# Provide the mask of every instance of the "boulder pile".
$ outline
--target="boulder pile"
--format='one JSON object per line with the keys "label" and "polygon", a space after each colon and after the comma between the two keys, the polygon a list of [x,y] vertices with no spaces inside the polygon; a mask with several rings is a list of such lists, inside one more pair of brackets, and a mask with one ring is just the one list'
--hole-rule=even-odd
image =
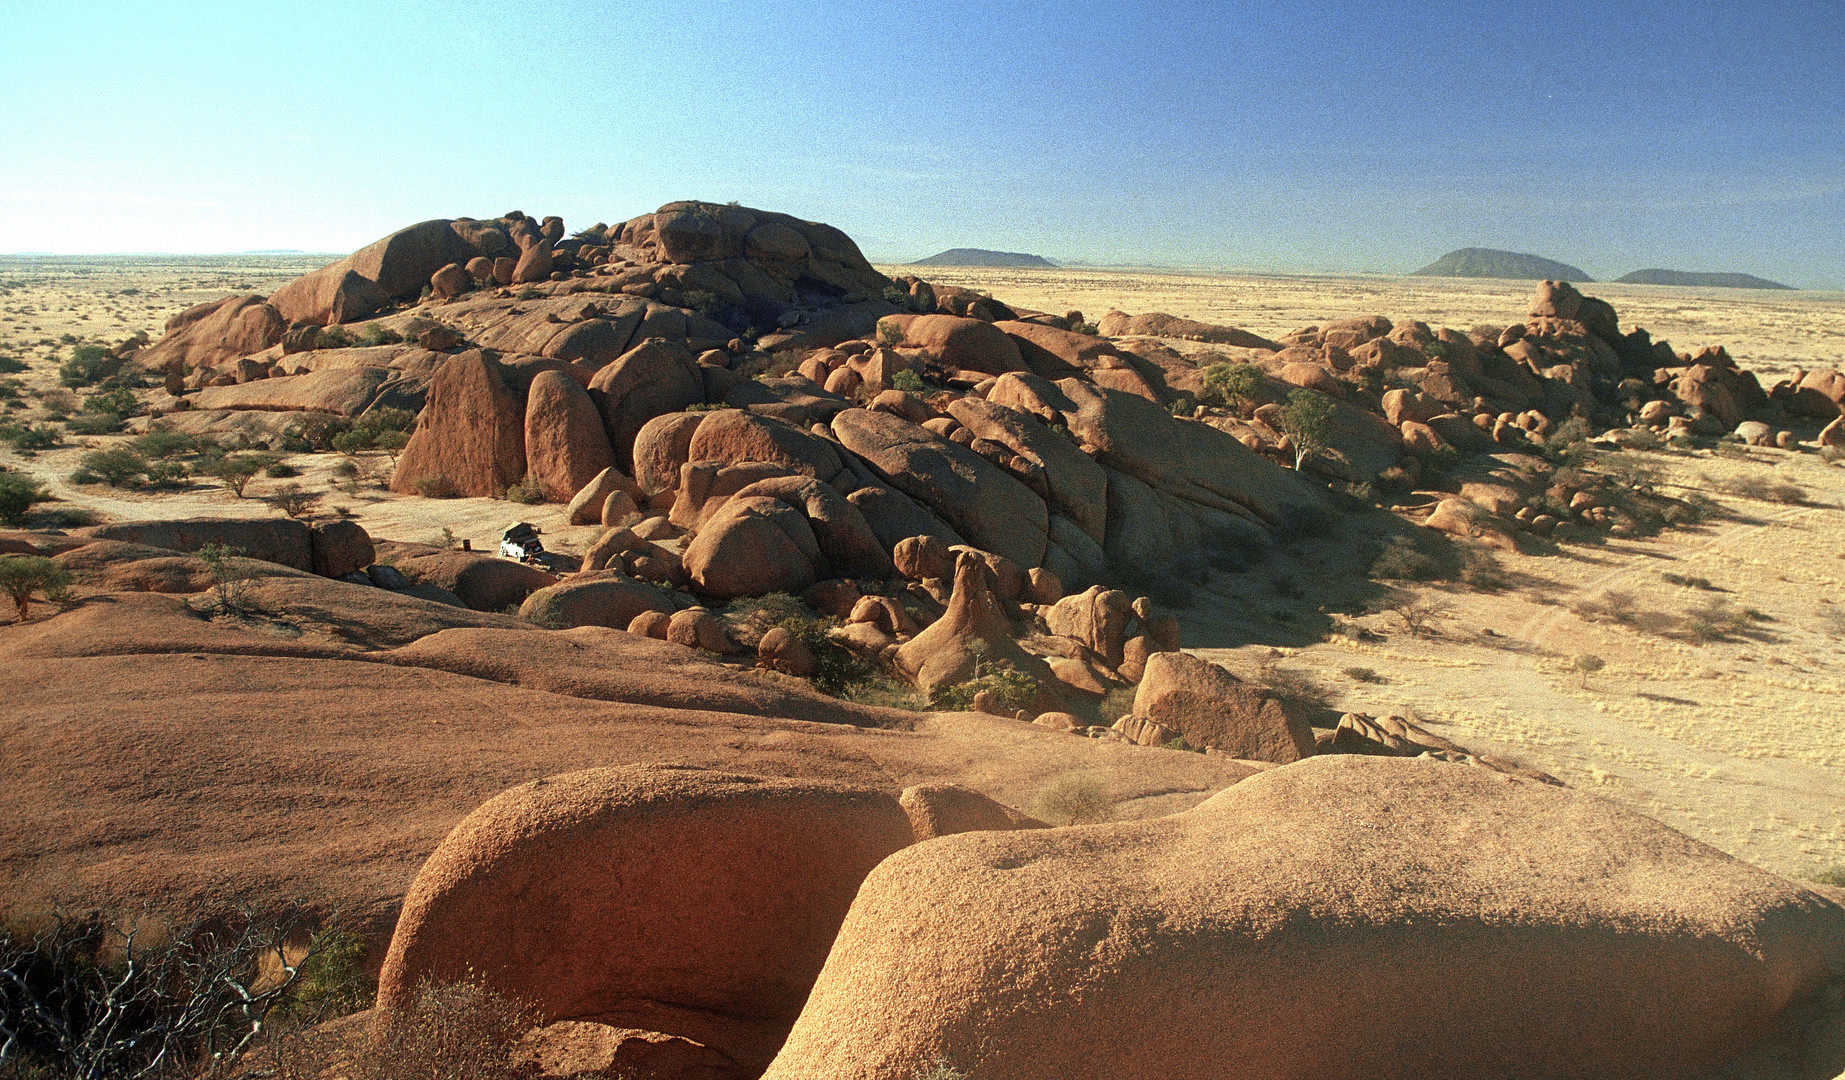
{"label": "boulder pile", "polygon": [[[1171,685],[1210,686],[1214,702],[1250,696],[1208,673],[1176,674],[1177,632],[1161,631],[1147,601],[1102,587],[1127,578],[1197,573],[1205,550],[1257,550],[1331,518],[1327,480],[1410,493],[1395,509],[1433,530],[1507,549],[1562,527],[1637,531],[1634,505],[1593,474],[1555,470],[1543,452],[1558,439],[1602,435],[1613,442],[1726,434],[1785,446],[1800,426],[1844,442],[1845,375],[1815,370],[1766,391],[1719,347],[1681,354],[1637,328],[1623,334],[1613,307],[1560,281],[1539,284],[1522,324],[1463,332],[1374,316],[1305,327],[1274,340],[1161,314],[1054,315],[1012,307],[973,292],[880,275],[836,228],[742,207],[688,202],[567,237],[558,217],[440,220],[416,224],[262,298],[236,296],[177,315],[164,339],[130,356],[169,378],[168,422],[206,431],[235,417],[414,409],[419,417],[390,480],[398,493],[536,497],[569,505],[571,522],[604,526],[569,581],[542,578],[492,597],[552,626],[605,625],[732,651],[738,645],[696,613],[737,598],[818,592],[839,602],[837,642],[929,692],[1001,667],[1033,680],[1027,717],[1140,685],[1131,729],[1100,729],[1141,745],[1173,740],[1279,762],[1314,752],[1303,722],[1251,699],[1231,711],[1255,719],[1237,732],[1210,730]],[[1306,393],[1326,418],[1312,445],[1297,449],[1283,414]],[[804,669],[814,660],[779,635],[760,656],[768,667]],[[1239,387],[1226,394],[1225,371],[1240,365]]]}

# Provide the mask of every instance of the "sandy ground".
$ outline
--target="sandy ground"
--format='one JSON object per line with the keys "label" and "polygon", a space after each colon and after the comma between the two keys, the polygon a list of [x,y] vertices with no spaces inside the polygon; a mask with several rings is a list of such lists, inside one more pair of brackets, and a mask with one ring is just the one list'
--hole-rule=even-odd
{"label": "sandy ground", "polygon": [[[1499,594],[1429,589],[1452,608],[1437,637],[1418,638],[1395,615],[1352,615],[1365,588],[1349,551],[1305,550],[1271,573],[1305,578],[1307,589],[1247,575],[1219,575],[1184,618],[1188,644],[1242,672],[1272,664],[1316,679],[1337,708],[1413,715],[1466,747],[1504,754],[1641,810],[1741,858],[1796,877],[1845,863],[1845,518],[1845,472],[1810,453],[1756,450],[1742,457],[1645,455],[1671,482],[1718,497],[1726,514],[1705,525],[1647,540],[1564,548],[1561,556],[1504,556],[1515,586]],[[1004,300],[1049,311],[1160,310],[1273,334],[1326,319],[1377,313],[1459,327],[1515,322],[1523,312],[1530,284],[1436,279],[1266,277],[1086,270],[936,270],[930,279],[988,290]],[[323,259],[249,257],[223,260],[0,260],[0,353],[26,360],[11,419],[41,419],[36,393],[54,390],[62,335],[112,344],[142,328],[156,336],[171,313],[232,290],[265,293]],[[1682,348],[1721,343],[1746,364],[1768,372],[1845,361],[1845,295],[1597,285],[1585,290],[1613,301],[1626,328],[1638,322]],[[374,481],[338,482],[334,455],[300,455],[298,484],[326,492],[323,509],[343,507],[377,537],[432,542],[443,530],[485,548],[512,519],[539,524],[553,550],[581,551],[598,530],[563,525],[561,509],[482,499],[428,500],[391,496]],[[0,448],[0,462],[35,473],[64,501],[48,508],[82,507],[107,518],[273,514],[258,498],[284,481],[257,479],[242,500],[210,482],[163,494],[66,483],[84,449],[126,439],[82,438],[28,460]],[[1583,618],[1570,607],[1612,591],[1630,594],[1637,611],[1678,613],[1715,596],[1760,613],[1743,637],[1702,645]],[[1384,636],[1371,642],[1282,631],[1268,609],[1292,605],[1311,623],[1323,608]],[[1803,506],[1761,501],[1718,491],[1747,478],[1794,482],[1807,493]],[[1599,655],[1606,666],[1586,679],[1568,668],[1579,654]],[[1663,574],[1708,579],[1715,592],[1670,583]],[[389,462],[376,454],[367,466],[382,474]]]}

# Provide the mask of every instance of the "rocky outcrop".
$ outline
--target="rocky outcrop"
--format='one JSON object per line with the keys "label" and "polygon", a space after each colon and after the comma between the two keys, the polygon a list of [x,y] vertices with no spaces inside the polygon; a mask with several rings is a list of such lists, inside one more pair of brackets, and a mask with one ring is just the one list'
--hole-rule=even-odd
{"label": "rocky outcrop", "polygon": [[426,405],[392,475],[392,490],[403,493],[499,496],[523,478],[526,467],[524,439],[524,402],[508,384],[500,365],[476,349],[450,358],[434,375]]}
{"label": "rocky outcrop", "polygon": [[242,295],[198,305],[169,318],[163,339],[136,354],[136,362],[148,370],[184,373],[262,351],[280,342],[289,320],[260,296]]}
{"label": "rocky outcrop", "polygon": [[657,417],[677,412],[704,401],[704,382],[694,355],[687,346],[659,338],[651,338],[634,347],[598,371],[588,387],[601,412],[609,441],[615,452],[617,464],[625,470],[632,470],[634,445],[643,425]]}
{"label": "rocky outcrop", "polygon": [[[866,878],[800,1018],[764,1080],[908,1076],[936,1061],[974,1076],[1053,1080],[1076,1076],[1208,1076],[1234,1061],[1237,1076],[1383,1080],[1506,1075],[1663,1077],[1698,1075],[1758,1038],[1788,1007],[1837,977],[1845,915],[1836,904],[1597,797],[1428,760],[1331,756],[1259,773],[1182,814],[1139,823],[945,837],[895,853]],[[956,909],[1003,913],[1002,918],[942,918]],[[1353,1009],[1359,1000],[1391,1003],[1388,1008]]]}
{"label": "rocky outcrop", "polygon": [[587,484],[615,462],[598,407],[582,386],[568,375],[554,370],[541,372],[534,377],[526,399],[524,423],[524,446],[528,484],[535,483],[547,502],[569,502]]}
{"label": "rocky outcrop", "polygon": [[883,792],[824,781],[775,779],[650,764],[570,773],[518,786],[483,805],[455,827],[420,871],[408,895],[380,975],[376,1018],[385,1029],[412,1004],[418,984],[473,979],[556,1020],[588,1021],[691,1039],[720,1054],[738,1078],[758,1075],[794,1022],[863,877],[886,856],[912,843],[912,825],[895,798]]}
{"label": "rocky outcrop", "polygon": [[297,279],[277,290],[268,300],[287,323],[304,321],[325,326],[366,319],[394,300],[415,299],[436,272],[449,263],[464,263],[484,252],[467,242],[448,219],[435,219],[402,229],[328,266]]}
{"label": "rocky outcrop", "polygon": [[978,670],[990,671],[1003,664],[1035,680],[1041,698],[1030,714],[1057,708],[1054,674],[1042,659],[1024,651],[1015,641],[1012,627],[994,594],[993,573],[977,552],[963,551],[957,555],[952,595],[944,615],[896,650],[895,667],[927,694],[942,686],[959,684],[974,678]]}
{"label": "rocky outcrop", "polygon": [[852,408],[833,419],[832,430],[840,443],[870,466],[883,481],[929,507],[965,539],[981,549],[996,552],[1027,568],[1042,565],[1050,526],[1043,500],[1017,479],[969,449],[887,413]]}
{"label": "rocky outcrop", "polygon": [[1140,336],[1174,338],[1237,347],[1280,351],[1281,345],[1239,328],[1214,325],[1155,312],[1134,316],[1118,311],[1109,311],[1098,321],[1097,328],[1101,334],[1109,337]]}
{"label": "rocky outcrop", "polygon": [[1220,666],[1183,652],[1158,652],[1148,657],[1135,697],[1133,712],[1182,734],[1193,747],[1219,749],[1233,757],[1286,764],[1312,755],[1315,749],[1313,733],[1306,719],[1293,714],[1263,688],[1244,682]]}

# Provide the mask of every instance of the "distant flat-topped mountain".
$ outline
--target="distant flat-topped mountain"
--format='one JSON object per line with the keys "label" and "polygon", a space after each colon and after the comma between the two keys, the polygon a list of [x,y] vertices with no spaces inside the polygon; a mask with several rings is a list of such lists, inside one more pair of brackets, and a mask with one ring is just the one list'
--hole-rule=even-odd
{"label": "distant flat-topped mountain", "polygon": [[1471,277],[1567,281],[1579,283],[1594,282],[1593,278],[1574,266],[1529,254],[1481,248],[1464,248],[1447,254],[1428,266],[1414,272],[1414,276]]}
{"label": "distant flat-topped mountain", "polygon": [[1037,268],[1053,268],[1056,264],[1040,256],[1032,254],[969,248],[954,248],[915,262],[909,265],[924,266],[1032,267]]}
{"label": "distant flat-topped mountain", "polygon": [[1638,270],[1613,280],[1618,283],[1733,288],[1793,290],[1793,287],[1746,274],[1733,273],[1688,272],[1654,268]]}

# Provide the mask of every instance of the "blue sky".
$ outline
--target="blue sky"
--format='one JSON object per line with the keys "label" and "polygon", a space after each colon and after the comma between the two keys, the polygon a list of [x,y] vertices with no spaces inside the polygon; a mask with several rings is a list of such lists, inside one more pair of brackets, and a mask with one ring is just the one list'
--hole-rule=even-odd
{"label": "blue sky", "polygon": [[1309,271],[1409,271],[1458,246],[1508,247],[1566,261],[1601,279],[1643,267],[1743,271],[1805,287],[1845,289],[1845,3],[1815,2],[1507,3],[969,3],[443,2],[65,3],[0,7],[0,252],[348,250],[416,219],[522,211],[562,215],[571,228],[628,218],[679,197],[730,200],[840,225],[876,260],[915,259],[949,246],[981,246],[1091,262]]}

